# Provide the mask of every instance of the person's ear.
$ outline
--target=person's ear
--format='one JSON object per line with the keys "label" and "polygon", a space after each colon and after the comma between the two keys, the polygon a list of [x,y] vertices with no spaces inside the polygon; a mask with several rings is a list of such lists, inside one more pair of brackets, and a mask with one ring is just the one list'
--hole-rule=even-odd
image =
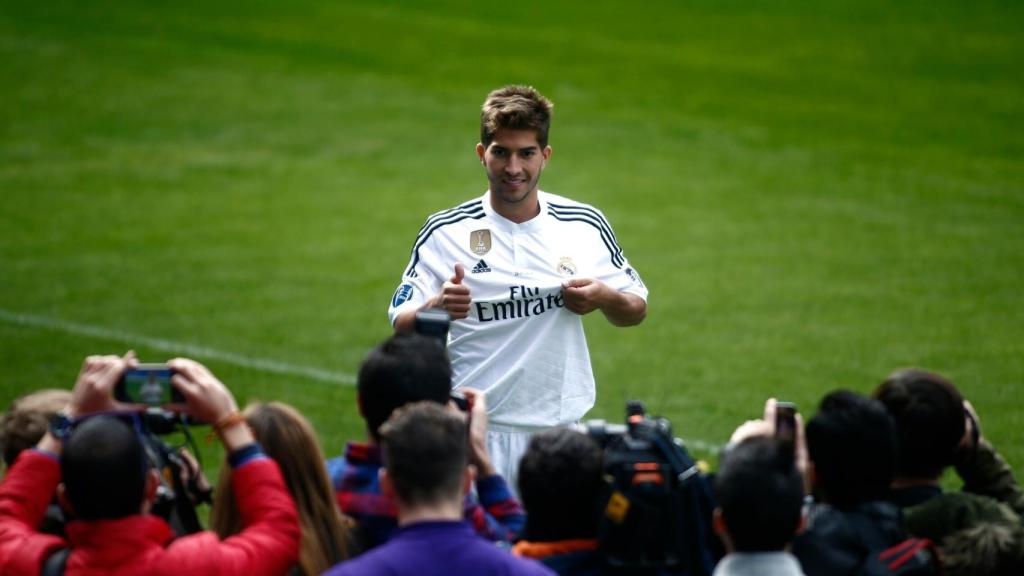
{"label": "person's ear", "polygon": [[485,164],[484,156],[486,151],[486,147],[481,143],[476,144],[476,152],[481,162]]}
{"label": "person's ear", "polygon": [[160,474],[156,469],[150,468],[147,473],[146,477],[143,501],[141,505],[141,510],[143,514],[148,513],[152,505],[155,501],[157,497],[157,493],[161,482]]}
{"label": "person's ear", "polygon": [[67,512],[73,515],[74,513],[74,508],[68,497],[65,484],[63,482],[57,485],[56,494],[57,500],[60,507]]}
{"label": "person's ear", "polygon": [[713,529],[716,534],[721,535],[727,533],[727,527],[722,512],[721,508],[717,507],[713,510],[712,525]]}
{"label": "person's ear", "polygon": [[550,146],[545,146],[542,152],[543,159],[542,164],[542,168],[546,166],[547,161],[550,160],[553,151]]}
{"label": "person's ear", "polygon": [[716,507],[713,512],[712,521],[713,530],[722,542],[728,552],[732,552],[733,548],[732,542],[728,532],[728,528],[724,516],[720,507]]}
{"label": "person's ear", "polygon": [[476,477],[476,467],[471,464],[466,466],[463,472],[463,494],[465,495],[470,493],[473,487]]}
{"label": "person's ear", "polygon": [[380,468],[378,471],[378,478],[382,494],[388,498],[394,501],[396,497],[394,486],[385,468]]}

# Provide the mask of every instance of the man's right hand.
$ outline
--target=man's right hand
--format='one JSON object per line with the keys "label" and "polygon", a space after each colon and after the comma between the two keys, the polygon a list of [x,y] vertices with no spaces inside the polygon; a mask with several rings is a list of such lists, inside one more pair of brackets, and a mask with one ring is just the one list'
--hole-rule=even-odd
{"label": "man's right hand", "polygon": [[460,263],[455,263],[453,276],[443,284],[441,291],[428,302],[428,307],[440,308],[446,310],[453,320],[467,318],[470,309],[471,297],[469,288],[463,284],[464,274],[464,266]]}
{"label": "man's right hand", "polygon": [[487,438],[488,418],[485,397],[482,391],[467,387],[459,388],[469,402],[470,407],[469,414],[469,455],[470,461],[477,469],[477,478],[483,478],[488,477],[496,473],[491,460],[487,444]]}
{"label": "man's right hand", "polygon": [[90,356],[86,358],[72,391],[72,395],[66,410],[69,417],[74,418],[94,413],[119,409],[120,405],[113,398],[113,390],[126,370],[134,367],[138,364],[134,351],[128,351],[122,358],[114,355],[100,356]]}

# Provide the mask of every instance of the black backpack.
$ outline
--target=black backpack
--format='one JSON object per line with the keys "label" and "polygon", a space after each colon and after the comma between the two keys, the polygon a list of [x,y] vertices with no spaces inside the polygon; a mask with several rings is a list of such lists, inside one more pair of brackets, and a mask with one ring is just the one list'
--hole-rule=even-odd
{"label": "black backpack", "polygon": [[878,553],[873,552],[868,555],[858,572],[858,576],[935,576],[939,574],[937,549],[930,540],[922,538],[909,538]]}

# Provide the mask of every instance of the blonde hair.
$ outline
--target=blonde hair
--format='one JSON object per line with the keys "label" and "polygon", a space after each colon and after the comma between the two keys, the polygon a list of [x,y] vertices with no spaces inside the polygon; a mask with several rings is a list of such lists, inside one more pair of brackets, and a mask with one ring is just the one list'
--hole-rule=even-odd
{"label": "blonde hair", "polygon": [[3,459],[6,466],[11,466],[18,455],[24,450],[35,446],[47,431],[51,417],[69,403],[72,394],[69,390],[57,389],[43,389],[20,397],[13,401],[7,412],[0,416],[0,447],[2,447]]}
{"label": "blonde hair", "polygon": [[[294,407],[278,402],[250,404],[243,413],[256,439],[262,446],[265,453],[277,462],[298,510],[301,533],[298,568],[306,575],[320,574],[335,564],[353,555],[355,522],[340,512],[325,466],[322,452],[311,424]],[[211,514],[211,528],[223,539],[242,530],[242,519],[231,491],[229,466],[224,465],[220,475]]]}

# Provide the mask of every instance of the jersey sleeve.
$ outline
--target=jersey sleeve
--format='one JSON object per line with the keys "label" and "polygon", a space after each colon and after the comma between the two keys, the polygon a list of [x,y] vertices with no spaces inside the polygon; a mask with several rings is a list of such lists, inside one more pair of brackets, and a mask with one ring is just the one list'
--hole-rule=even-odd
{"label": "jersey sleeve", "polygon": [[444,281],[439,272],[442,258],[437,252],[436,245],[430,237],[421,242],[419,237],[413,247],[409,262],[403,273],[401,281],[392,296],[389,304],[388,315],[390,323],[394,325],[396,318],[405,311],[417,309],[440,289]]}
{"label": "jersey sleeve", "polygon": [[597,279],[618,291],[633,294],[641,297],[646,301],[648,297],[648,290],[637,271],[633,268],[625,257],[610,224],[604,214],[595,209],[603,225],[601,234],[603,243],[610,247],[607,258],[596,274]]}

